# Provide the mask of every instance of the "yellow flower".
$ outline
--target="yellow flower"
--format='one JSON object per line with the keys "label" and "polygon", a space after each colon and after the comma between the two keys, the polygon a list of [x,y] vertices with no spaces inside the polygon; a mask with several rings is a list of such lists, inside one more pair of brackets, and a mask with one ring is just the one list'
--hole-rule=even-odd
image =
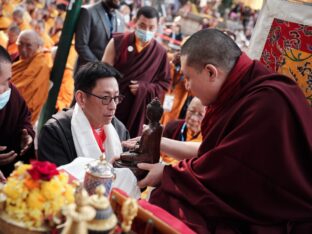
{"label": "yellow flower", "polygon": [[25,175],[28,169],[30,169],[32,166],[29,164],[19,164],[21,165],[17,167],[12,174],[12,176],[16,176]]}
{"label": "yellow flower", "polygon": [[9,177],[9,178],[3,189],[4,192],[6,196],[11,198],[14,199],[23,198],[28,195],[27,194],[28,190],[27,189],[24,185],[23,181],[21,181],[18,179],[13,177]]}
{"label": "yellow flower", "polygon": [[44,196],[41,193],[38,189],[33,189],[29,194],[27,198],[26,205],[27,203],[28,208],[32,209],[36,209],[40,210],[43,209],[44,204],[45,200]]}
{"label": "yellow flower", "polygon": [[41,189],[41,191],[43,195],[46,199],[51,200],[55,199],[56,197],[61,196],[63,190],[63,186],[60,182],[60,181],[56,176],[49,181],[42,182]]}
{"label": "yellow flower", "polygon": [[27,227],[39,227],[43,225],[48,218],[50,220],[61,215],[61,209],[63,206],[74,202],[74,186],[67,183],[69,178],[68,173],[61,173],[52,177],[50,181],[36,180],[28,173],[28,169],[32,169],[32,165],[20,164],[18,166],[8,179],[6,184],[3,189],[3,192],[6,196],[5,212],[13,219],[23,222]]}

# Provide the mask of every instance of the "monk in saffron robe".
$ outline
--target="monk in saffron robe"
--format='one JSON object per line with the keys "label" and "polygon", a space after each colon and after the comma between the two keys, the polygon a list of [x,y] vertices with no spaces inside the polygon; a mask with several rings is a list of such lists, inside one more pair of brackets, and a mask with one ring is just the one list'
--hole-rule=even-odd
{"label": "monk in saffron robe", "polygon": [[35,124],[39,116],[41,110],[47,98],[50,84],[50,74],[52,62],[51,53],[41,50],[42,42],[39,36],[35,31],[31,30],[25,30],[27,31],[22,31],[17,41],[20,56],[20,60],[14,63],[12,69],[12,82],[17,88],[26,101],[27,105],[30,110],[32,114],[32,124]]}
{"label": "monk in saffron robe", "polygon": [[[201,102],[198,98],[194,97],[190,103],[187,110],[185,120],[181,119],[173,120],[167,123],[163,133],[163,137],[164,137],[184,142],[202,142],[202,136],[200,130],[201,123],[205,114],[205,108]],[[180,161],[171,157],[171,156],[161,152],[161,157],[163,162],[167,164],[175,164]]]}
{"label": "monk in saffron robe", "polygon": [[33,142],[35,133],[34,132],[30,121],[31,115],[24,100],[15,87],[8,81],[11,77],[11,71],[12,65],[10,56],[4,48],[0,46],[0,169],[6,177],[13,171],[15,162],[20,161],[28,162],[29,158],[34,157]]}
{"label": "monk in saffron robe", "polygon": [[162,99],[164,92],[168,90],[170,83],[169,63],[167,57],[166,51],[153,37],[157,29],[158,15],[157,11],[151,7],[143,7],[137,12],[136,31],[132,33],[120,34],[115,34],[109,43],[105,51],[102,61],[106,62],[113,65],[125,76],[120,82],[120,91],[125,97],[124,102],[119,105],[115,116],[124,123],[129,131],[132,137],[138,136],[142,131],[143,125],[146,120],[145,114],[147,104],[155,97]]}
{"label": "monk in saffron robe", "polygon": [[180,113],[189,95],[189,92],[186,87],[185,82],[185,78],[181,71],[180,57],[179,54],[175,54],[173,59],[171,63],[170,64],[170,74],[172,79],[172,83],[170,88],[166,94],[164,98],[164,104],[163,102],[164,111],[163,115],[161,119],[161,124],[165,125],[169,122],[178,119],[180,115]]}
{"label": "monk in saffron robe", "polygon": [[[193,34],[181,49],[182,72],[188,77],[191,91],[208,107],[202,125],[203,143],[192,149],[181,141],[179,147],[175,144],[177,154],[185,154],[185,159],[175,166],[166,166],[159,164],[137,164],[140,168],[149,170],[148,176],[139,182],[140,187],[159,185],[151,195],[150,202],[160,206],[182,220],[197,233],[272,233],[276,234],[289,233],[299,234],[312,232],[312,130],[312,111],[299,87],[289,78],[269,71],[260,63],[252,60],[239,49],[233,40],[222,32],[215,29],[206,29]],[[198,152],[195,156],[186,152]]]}
{"label": "monk in saffron robe", "polygon": [[18,60],[19,53],[18,52],[18,48],[16,42],[19,35],[21,31],[17,25],[11,25],[8,30],[8,39],[7,50],[11,57],[11,59],[13,62],[17,60]]}
{"label": "monk in saffron robe", "polygon": [[37,20],[35,23],[34,29],[38,34],[41,38],[43,42],[43,47],[45,48],[50,49],[54,46],[54,42],[46,31],[45,28],[45,24],[44,20]]}
{"label": "monk in saffron robe", "polygon": [[26,14],[25,10],[21,8],[16,8],[13,13],[13,21],[17,24],[21,31],[26,30],[32,29],[31,28],[31,27],[29,23],[24,19],[24,14]]}
{"label": "monk in saffron robe", "polygon": [[[68,57],[63,76],[62,81],[57,99],[56,106],[56,110],[59,111],[63,110],[65,108],[69,108],[73,100],[74,94],[74,79],[73,77],[74,73],[73,69],[74,65],[73,61],[75,60],[72,58],[76,57],[77,59],[77,54],[75,50],[75,49],[73,44],[70,49]],[[57,47],[53,47],[51,51],[53,60],[54,60],[56,52]]]}

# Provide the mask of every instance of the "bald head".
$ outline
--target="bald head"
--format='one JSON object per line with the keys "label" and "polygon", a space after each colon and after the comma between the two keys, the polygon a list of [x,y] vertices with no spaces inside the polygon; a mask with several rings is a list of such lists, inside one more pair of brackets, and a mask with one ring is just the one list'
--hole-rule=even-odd
{"label": "bald head", "polygon": [[10,56],[6,49],[4,48],[0,45],[0,94],[4,93],[9,87],[9,79],[10,79],[12,74],[11,70],[12,64]]}
{"label": "bald head", "polygon": [[29,59],[35,55],[35,54],[38,50],[43,44],[43,43],[39,35],[33,30],[25,30],[21,32],[17,40],[17,43],[19,52],[21,59]]}

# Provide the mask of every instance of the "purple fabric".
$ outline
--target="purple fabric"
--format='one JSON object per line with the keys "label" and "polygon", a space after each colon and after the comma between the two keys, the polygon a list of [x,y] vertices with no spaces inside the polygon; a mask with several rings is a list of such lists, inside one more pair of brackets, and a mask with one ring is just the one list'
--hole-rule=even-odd
{"label": "purple fabric", "polygon": [[[117,106],[116,117],[123,122],[129,131],[132,138],[141,134],[143,125],[146,121],[145,115],[146,111],[146,105],[155,97],[161,99],[165,91],[170,87],[170,80],[169,63],[165,49],[158,43],[154,40],[138,54],[135,48],[135,40],[134,33],[128,34],[114,34],[115,51],[116,55],[115,68],[119,70],[124,76],[119,83],[120,93],[126,96],[125,100]],[[137,94],[135,97],[130,91],[129,87],[131,79],[139,81],[139,89]]]}
{"label": "purple fabric", "polygon": [[[161,186],[152,193],[150,202],[165,209],[181,220],[198,233],[277,233],[312,233],[312,111],[299,87],[290,79],[281,75],[270,74],[263,65],[258,62],[254,62],[241,78],[234,94],[223,100],[223,104],[214,114],[208,113],[203,121],[203,140],[198,153],[198,157],[188,160],[181,161],[178,165],[165,167]],[[212,118],[214,121],[210,126],[205,128]]]}

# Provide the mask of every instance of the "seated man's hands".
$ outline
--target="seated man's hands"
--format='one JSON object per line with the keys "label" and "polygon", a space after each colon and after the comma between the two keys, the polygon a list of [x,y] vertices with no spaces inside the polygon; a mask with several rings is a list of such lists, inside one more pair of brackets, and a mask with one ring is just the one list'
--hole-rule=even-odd
{"label": "seated man's hands", "polygon": [[20,156],[23,156],[30,147],[33,141],[32,137],[28,134],[27,129],[23,129],[22,131],[21,142],[21,149]]}
{"label": "seated man's hands", "polygon": [[160,163],[152,164],[144,163],[141,163],[137,164],[138,168],[145,170],[148,170],[149,172],[146,177],[138,182],[138,186],[141,188],[146,188],[144,187],[150,186],[154,187],[160,184],[163,173],[164,167],[166,165],[164,165]]}
{"label": "seated man's hands", "polygon": [[0,165],[3,166],[1,165],[6,165],[14,161],[18,154],[14,151],[13,150],[7,153],[2,153],[1,151],[7,150],[5,149],[8,147],[4,146],[0,146]]}

